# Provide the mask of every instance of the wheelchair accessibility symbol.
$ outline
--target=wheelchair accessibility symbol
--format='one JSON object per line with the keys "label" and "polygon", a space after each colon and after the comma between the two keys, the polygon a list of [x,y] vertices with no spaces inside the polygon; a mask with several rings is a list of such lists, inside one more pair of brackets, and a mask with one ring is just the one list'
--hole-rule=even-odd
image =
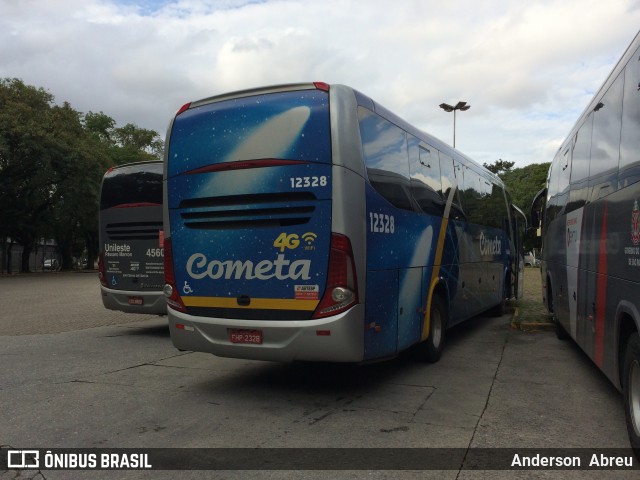
{"label": "wheelchair accessibility symbol", "polygon": [[116,276],[114,276],[116,275],[112,276],[111,283],[112,286],[116,286],[118,285],[118,281]]}
{"label": "wheelchair accessibility symbol", "polygon": [[183,290],[183,292],[185,295],[193,293],[193,290],[187,282],[186,280],[184,283]]}

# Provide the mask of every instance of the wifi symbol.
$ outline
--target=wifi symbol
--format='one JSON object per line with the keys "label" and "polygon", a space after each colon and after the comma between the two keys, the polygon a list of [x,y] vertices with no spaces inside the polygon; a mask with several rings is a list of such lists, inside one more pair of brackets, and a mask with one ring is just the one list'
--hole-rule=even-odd
{"label": "wifi symbol", "polygon": [[302,235],[302,239],[308,244],[306,245],[311,245],[317,237],[318,236],[314,233],[312,232],[308,232]]}

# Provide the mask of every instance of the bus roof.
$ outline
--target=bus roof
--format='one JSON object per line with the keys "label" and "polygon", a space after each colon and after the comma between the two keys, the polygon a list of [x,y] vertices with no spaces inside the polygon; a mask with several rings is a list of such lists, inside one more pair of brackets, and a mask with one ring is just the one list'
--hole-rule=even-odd
{"label": "bus roof", "polygon": [[316,89],[330,91],[331,86],[345,88],[353,92],[358,104],[368,108],[387,120],[431,145],[443,153],[458,160],[463,159],[466,164],[475,168],[477,172],[493,182],[504,187],[502,180],[496,175],[462,152],[454,148],[443,141],[419,129],[359,91],[349,86],[338,84],[330,84],[323,82],[303,82],[259,87],[221,94],[208,97],[188,103],[178,110],[177,114],[187,109],[225,100],[287,91]]}

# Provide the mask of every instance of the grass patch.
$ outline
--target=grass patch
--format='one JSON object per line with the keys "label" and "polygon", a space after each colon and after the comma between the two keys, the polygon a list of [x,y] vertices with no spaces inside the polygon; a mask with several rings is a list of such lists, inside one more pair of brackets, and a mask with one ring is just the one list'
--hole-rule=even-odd
{"label": "grass patch", "polygon": [[509,303],[514,310],[514,317],[512,323],[512,327],[524,330],[546,330],[553,329],[553,322],[551,317],[547,311],[542,299],[542,283],[541,281],[540,268],[525,268],[524,275],[524,288],[523,297]]}

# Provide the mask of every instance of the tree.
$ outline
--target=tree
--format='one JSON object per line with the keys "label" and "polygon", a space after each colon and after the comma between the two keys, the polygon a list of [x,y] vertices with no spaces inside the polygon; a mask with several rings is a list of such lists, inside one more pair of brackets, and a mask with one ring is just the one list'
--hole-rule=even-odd
{"label": "tree", "polygon": [[101,112],[82,115],[65,102],[60,106],[54,105],[54,97],[43,89],[25,85],[20,79],[0,79],[0,205],[0,237],[12,239],[10,246],[17,242],[23,246],[21,271],[29,272],[29,257],[40,238],[55,238],[61,254],[63,268],[72,268],[73,259],[86,249],[88,253],[88,269],[92,267],[98,251],[98,225],[99,195],[102,176],[110,166],[161,158],[164,144],[157,133],[131,124],[118,128],[114,119]]}
{"label": "tree", "polygon": [[131,163],[151,160],[162,159],[164,144],[158,133],[152,130],[144,129],[130,123],[122,127],[116,127],[116,121],[102,112],[97,113],[87,112],[82,121],[85,129],[89,136],[90,150],[97,160],[99,156],[102,169],[98,172],[94,173],[95,183],[87,195],[91,195],[92,201],[92,216],[85,216],[81,224],[87,250],[87,268],[92,268],[94,261],[97,257],[99,249],[98,240],[98,218],[100,185],[103,174],[109,167]]}
{"label": "tree", "polygon": [[505,161],[500,159],[495,162],[491,164],[484,163],[483,166],[494,174],[499,175],[508,172],[512,169],[516,162]]}
{"label": "tree", "polygon": [[105,149],[97,138],[86,130],[81,121],[81,114],[66,103],[61,107],[53,107],[52,111],[58,129],[57,142],[59,153],[54,170],[55,180],[55,200],[51,213],[52,231],[61,255],[63,269],[72,269],[74,257],[80,257],[85,248],[93,253],[94,249],[87,241],[97,235],[98,227],[97,215],[100,185],[101,179],[110,162]]}
{"label": "tree", "polygon": [[105,148],[113,166],[137,162],[162,159],[164,143],[156,131],[141,128],[129,123],[122,127],[116,127],[116,121],[102,112],[97,113],[89,112],[84,117],[84,125],[86,130]]}
{"label": "tree", "polygon": [[111,145],[115,142],[112,138],[112,133],[115,128],[116,123],[115,120],[102,112],[97,113],[89,112],[84,115],[83,121],[86,132],[95,137],[100,142]]}
{"label": "tree", "polygon": [[[494,164],[490,165],[485,164],[485,167],[499,175],[505,184],[514,204],[519,207],[528,215],[532,203],[535,196],[546,184],[547,174],[550,166],[550,162],[537,164],[532,164],[524,167],[513,169],[514,162],[506,162],[502,160],[498,160]],[[528,250],[535,247],[539,247],[539,240],[534,235],[531,230],[525,239],[525,248]]]}
{"label": "tree", "polygon": [[545,186],[548,171],[550,166],[550,162],[545,163],[533,164],[524,167],[511,170],[500,175],[507,188],[512,195],[513,203],[520,207],[524,211],[528,213],[535,195]]}
{"label": "tree", "polygon": [[51,105],[54,97],[44,90],[25,85],[20,79],[0,79],[0,205],[0,234],[23,245],[21,271],[29,271],[29,257],[38,239],[47,229],[47,214],[52,205],[55,191],[52,181],[55,134],[55,126],[51,114]]}
{"label": "tree", "polygon": [[156,131],[140,128],[133,124],[129,123],[123,127],[114,129],[117,144],[124,149],[136,152],[137,154],[146,153],[158,159],[162,158],[163,143]]}

